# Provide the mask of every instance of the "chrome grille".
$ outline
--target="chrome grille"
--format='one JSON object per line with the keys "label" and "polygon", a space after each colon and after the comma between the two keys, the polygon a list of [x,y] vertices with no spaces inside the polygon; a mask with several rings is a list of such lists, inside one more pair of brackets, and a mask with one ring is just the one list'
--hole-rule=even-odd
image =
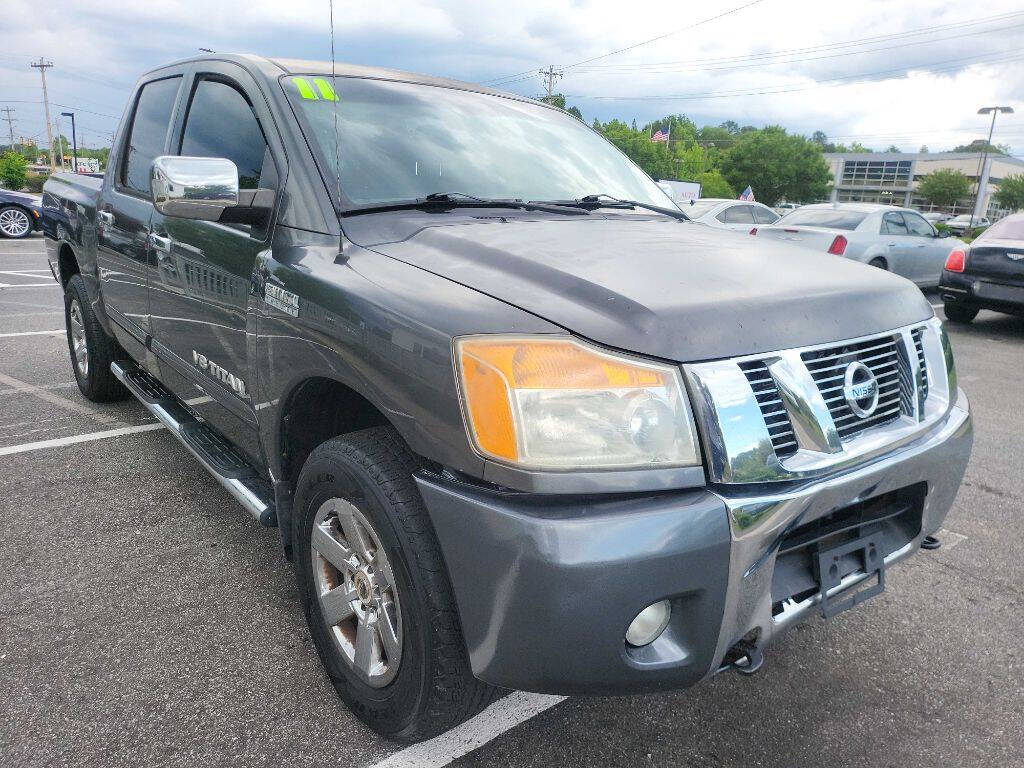
{"label": "chrome grille", "polygon": [[772,444],[776,454],[780,459],[791,455],[798,450],[796,438],[789,417],[778,392],[776,384],[764,362],[760,360],[751,360],[739,364],[753,391],[768,429]]}
{"label": "chrome grille", "polygon": [[914,369],[917,382],[918,397],[919,401],[918,411],[923,412],[924,404],[928,394],[928,383],[927,370],[922,338],[924,331],[924,327],[919,327],[912,330],[911,332],[916,352],[916,359],[914,362]]}
{"label": "chrome grille", "polygon": [[[830,412],[841,440],[849,438],[865,430],[891,421],[899,417],[906,405],[901,381],[902,357],[899,350],[901,343],[899,334],[865,340],[824,349],[802,352],[801,357],[816,384]],[[862,418],[853,412],[847,403],[843,391],[843,381],[847,366],[853,362],[860,362],[869,368],[876,378],[879,389],[877,407],[871,416]]]}

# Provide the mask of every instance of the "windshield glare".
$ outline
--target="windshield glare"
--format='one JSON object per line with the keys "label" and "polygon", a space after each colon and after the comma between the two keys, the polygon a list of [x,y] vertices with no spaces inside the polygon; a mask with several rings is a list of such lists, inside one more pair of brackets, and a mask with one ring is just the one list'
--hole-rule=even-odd
{"label": "windshield glare", "polygon": [[442,87],[355,78],[336,79],[337,102],[317,97],[307,86],[313,75],[284,78],[284,87],[293,104],[301,111],[320,151],[324,173],[332,173],[335,163],[335,105],[337,110],[338,170],[343,201],[360,206],[418,199],[432,193],[457,192],[483,198],[538,200],[566,200],[601,193],[654,205],[675,207],[665,193],[642,171],[603,138],[570,115],[557,110],[512,99]]}

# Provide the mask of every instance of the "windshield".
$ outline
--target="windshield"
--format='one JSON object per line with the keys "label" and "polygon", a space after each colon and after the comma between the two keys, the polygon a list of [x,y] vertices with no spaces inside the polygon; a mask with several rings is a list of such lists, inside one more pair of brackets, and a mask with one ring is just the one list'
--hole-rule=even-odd
{"label": "windshield", "polygon": [[775,223],[780,226],[800,225],[849,230],[854,230],[867,216],[866,212],[837,209],[805,209],[796,210],[786,215]]}
{"label": "windshield", "polygon": [[984,231],[976,240],[991,239],[1020,240],[1024,240],[1024,217],[1011,216],[1003,219],[997,222]]}
{"label": "windshield", "polygon": [[698,218],[704,215],[722,202],[720,201],[703,201],[697,200],[692,205],[684,203],[680,206],[684,212],[692,218]]}
{"label": "windshield", "polygon": [[663,191],[643,172],[601,136],[570,115],[557,110],[517,100],[442,87],[339,76],[332,90],[330,77],[309,75],[284,78],[285,89],[294,106],[301,112],[320,153],[323,172],[332,175],[335,165],[335,106],[338,137],[338,173],[343,201],[356,205],[369,205],[418,199],[432,193],[455,192],[482,198],[537,200],[568,200],[599,193],[659,206],[676,207]]}

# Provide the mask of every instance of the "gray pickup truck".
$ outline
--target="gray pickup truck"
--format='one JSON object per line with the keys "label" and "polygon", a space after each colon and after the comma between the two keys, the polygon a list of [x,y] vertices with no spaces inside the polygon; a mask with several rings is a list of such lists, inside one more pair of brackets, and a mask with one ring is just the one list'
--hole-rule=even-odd
{"label": "gray pickup truck", "polygon": [[66,293],[68,341],[79,389],[92,401],[136,396],[260,524],[278,527],[317,649],[338,694],[365,723],[393,738],[410,741],[440,733],[482,708],[503,688],[570,694],[611,694],[687,687],[727,669],[755,672],[772,637],[802,618],[849,609],[884,588],[886,571],[939,528],[958,490],[973,441],[968,403],[958,385],[947,336],[917,287],[903,278],[847,260],[690,223],[651,179],[589,127],[556,108],[468,84],[379,69],[217,54],[172,64],[144,75],[134,89],[103,180],[58,174],[45,185],[43,217],[49,263]]}

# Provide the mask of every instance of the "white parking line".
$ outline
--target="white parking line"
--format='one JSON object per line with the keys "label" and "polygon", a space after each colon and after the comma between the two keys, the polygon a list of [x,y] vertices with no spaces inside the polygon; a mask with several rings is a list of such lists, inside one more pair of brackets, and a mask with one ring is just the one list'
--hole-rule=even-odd
{"label": "white parking line", "polygon": [[492,740],[506,731],[565,700],[563,696],[535,694],[516,691],[495,703],[473,718],[457,727],[430,740],[402,749],[369,768],[440,768]]}
{"label": "white parking line", "polygon": [[99,432],[89,433],[5,447],[0,447],[0,456],[4,456],[54,447],[58,447],[136,433],[163,429],[164,425],[160,423],[147,424],[127,427]]}
{"label": "white parking line", "polygon": [[60,285],[53,281],[45,283],[15,284],[0,283],[0,289],[17,288],[51,287],[56,288],[60,288]]}
{"label": "white parking line", "polygon": [[56,329],[58,330],[42,331],[19,332],[5,333],[0,333],[0,338],[26,336],[51,335],[61,335],[65,334],[65,329]]}

